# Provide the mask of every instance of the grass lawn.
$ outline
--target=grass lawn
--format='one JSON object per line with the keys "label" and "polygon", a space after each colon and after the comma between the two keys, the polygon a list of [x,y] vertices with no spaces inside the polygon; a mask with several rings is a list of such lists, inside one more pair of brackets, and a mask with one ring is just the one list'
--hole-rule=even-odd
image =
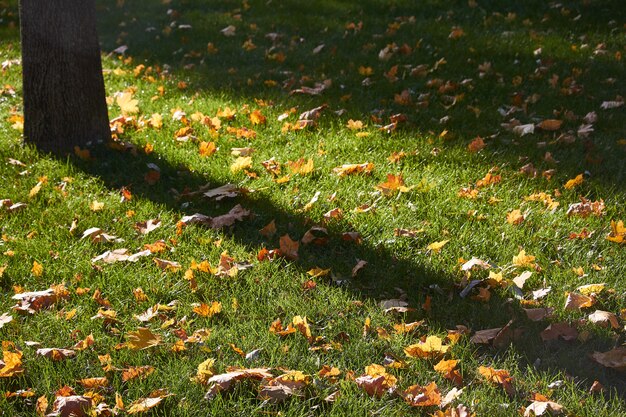
{"label": "grass lawn", "polygon": [[230,416],[481,416],[555,414],[596,417],[626,415],[626,163],[625,83],[626,13],[621,1],[359,1],[97,1],[113,142],[80,149],[66,158],[49,157],[23,145],[19,26],[16,1],[0,0],[0,337],[4,354],[0,379],[0,416],[32,416],[86,407],[79,415]]}

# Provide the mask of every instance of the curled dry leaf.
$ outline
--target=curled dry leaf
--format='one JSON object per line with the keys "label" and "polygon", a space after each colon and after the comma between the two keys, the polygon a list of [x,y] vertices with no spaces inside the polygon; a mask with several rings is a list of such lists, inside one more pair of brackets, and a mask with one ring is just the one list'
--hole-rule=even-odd
{"label": "curled dry leaf", "polygon": [[480,366],[478,369],[478,373],[489,382],[496,384],[501,385],[509,395],[513,395],[515,392],[513,385],[513,380],[508,371],[503,369],[495,369],[491,367]]}
{"label": "curled dry leaf", "polygon": [[475,257],[472,257],[469,261],[465,262],[461,267],[462,272],[463,271],[470,271],[474,269],[486,270],[491,268],[491,265],[489,263]]}
{"label": "curled dry leaf", "polygon": [[56,361],[59,361],[68,358],[73,358],[77,353],[73,350],[57,348],[41,348],[36,351],[36,355],[44,356]]}
{"label": "curled dry leaf", "polygon": [[273,375],[269,372],[272,368],[253,368],[251,369],[234,369],[229,372],[212,376],[207,380],[207,384],[211,384],[209,389],[204,398],[210,401],[220,392],[228,390],[234,383],[246,379],[257,380],[272,379]]}
{"label": "curled dry leaf", "polygon": [[297,260],[298,256],[299,242],[292,240],[288,234],[287,234],[280,237],[280,255],[287,259],[292,260]]}
{"label": "curled dry leaf", "polygon": [[524,413],[524,417],[540,416],[547,413],[550,415],[557,415],[562,414],[563,410],[563,406],[557,403],[550,401],[533,401],[533,403],[527,407]]}
{"label": "curled dry leaf", "polygon": [[161,220],[157,218],[158,219],[150,219],[146,221],[140,222],[135,223],[133,227],[134,227],[137,232],[144,235],[147,234],[161,226]]}
{"label": "curled dry leaf", "polygon": [[581,197],[581,202],[572,204],[569,207],[567,211],[567,216],[575,216],[586,217],[590,215],[601,216],[604,214],[605,204],[603,200],[591,201]]}
{"label": "curled dry leaf", "polygon": [[137,399],[126,408],[126,413],[130,415],[135,414],[142,413],[146,411],[155,407],[161,403],[163,399],[172,395],[168,393],[164,390],[157,390],[148,396],[150,397]]}
{"label": "curled dry leaf", "polygon": [[4,325],[10,323],[13,319],[13,317],[7,313],[2,313],[4,314],[0,315],[0,328],[4,327]]}
{"label": "curled dry leaf", "polygon": [[540,321],[544,319],[552,316],[554,309],[549,307],[547,308],[539,308],[523,309],[527,316],[531,321]]}
{"label": "curled dry leaf", "polygon": [[619,329],[620,327],[617,316],[613,313],[605,311],[597,310],[588,316],[588,320],[592,323],[597,324],[603,327],[610,327],[614,329]]}
{"label": "curled dry leaf", "polygon": [[621,346],[606,352],[595,352],[591,354],[591,358],[598,363],[606,367],[610,368],[615,369],[622,372],[626,372],[626,346]]}
{"label": "curled dry leaf", "polygon": [[57,396],[52,407],[52,412],[46,415],[46,417],[89,417],[92,406],[92,402],[91,399],[83,396],[73,395],[67,396]]}
{"label": "curled dry leaf", "polygon": [[408,404],[413,407],[420,407],[437,406],[441,404],[441,394],[435,382],[432,382],[423,387],[419,385],[413,385],[406,389],[401,395]]}
{"label": "curled dry leaf", "polygon": [[122,371],[122,381],[125,382],[135,379],[140,378],[144,378],[150,375],[155,371],[155,367],[148,365],[143,366],[132,366]]}
{"label": "curled dry leaf", "polygon": [[596,301],[594,294],[592,294],[589,296],[585,295],[575,292],[571,292],[567,294],[567,297],[565,307],[566,310],[575,310],[584,308],[588,308],[594,305]]}
{"label": "curled dry leaf", "polygon": [[371,396],[381,397],[386,393],[392,393],[395,391],[397,384],[397,377],[387,373],[384,367],[376,364],[371,365],[366,367],[365,374],[355,379],[355,383],[363,389],[364,389],[367,394]]}
{"label": "curled dry leaf", "polygon": [[333,172],[339,176],[339,177],[343,177],[349,175],[359,173],[363,173],[367,174],[371,173],[374,168],[374,163],[366,163],[368,162],[360,164],[345,164],[339,167],[333,168]]}
{"label": "curled dry leaf", "polygon": [[574,327],[569,324],[565,322],[561,322],[557,323],[554,323],[550,325],[540,333],[540,335],[543,341],[549,341],[556,340],[560,338],[566,341],[576,340],[578,336],[578,331]]}
{"label": "curled dry leaf", "polygon": [[13,310],[23,313],[33,314],[38,311],[49,307],[55,303],[60,299],[64,299],[70,296],[64,292],[55,291],[53,287],[46,290],[31,292],[25,292],[16,294],[11,298],[18,301],[17,305],[13,307]]}

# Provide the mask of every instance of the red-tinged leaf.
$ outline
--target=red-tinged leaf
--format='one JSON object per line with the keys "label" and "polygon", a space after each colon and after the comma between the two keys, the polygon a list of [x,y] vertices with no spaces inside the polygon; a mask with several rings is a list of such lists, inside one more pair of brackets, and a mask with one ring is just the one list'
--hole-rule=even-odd
{"label": "red-tinged leaf", "polygon": [[590,215],[601,216],[604,214],[605,204],[603,200],[591,201],[581,197],[581,202],[570,205],[567,211],[567,216],[579,216],[584,218]]}
{"label": "red-tinged leaf", "polygon": [[422,407],[439,406],[441,403],[441,394],[435,382],[431,382],[431,383],[423,387],[419,385],[412,385],[403,392],[402,395],[406,403],[413,407]]}
{"label": "red-tinged leaf", "polygon": [[563,122],[562,120],[552,119],[547,119],[542,121],[536,126],[543,130],[548,131],[555,131],[560,129]]}
{"label": "red-tinged leaf", "polygon": [[478,152],[483,149],[486,145],[484,141],[481,137],[476,137],[468,146],[468,151],[472,153],[474,153]]}
{"label": "red-tinged leaf", "polygon": [[394,392],[397,386],[397,378],[394,376],[385,372],[384,367],[379,365],[375,367],[377,371],[368,370],[368,368],[372,368],[373,366],[366,367],[366,374],[363,375],[355,379],[355,383],[365,391],[368,395],[380,398],[386,393],[390,394]]}
{"label": "red-tinged leaf", "polygon": [[259,231],[260,234],[265,237],[268,238],[272,237],[276,232],[277,231],[275,223],[275,220],[272,220],[272,221],[260,230]]}

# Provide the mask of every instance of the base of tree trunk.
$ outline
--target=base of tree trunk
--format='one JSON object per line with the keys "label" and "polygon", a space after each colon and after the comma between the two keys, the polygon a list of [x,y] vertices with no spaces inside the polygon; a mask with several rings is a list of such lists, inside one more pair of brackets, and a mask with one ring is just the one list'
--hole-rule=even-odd
{"label": "base of tree trunk", "polygon": [[24,111],[24,130],[25,142],[33,144],[41,150],[58,154],[73,152],[75,146],[83,148],[90,142],[106,141],[110,139],[110,134],[100,52],[96,27],[96,13],[94,0],[20,0],[20,11],[22,54]]}

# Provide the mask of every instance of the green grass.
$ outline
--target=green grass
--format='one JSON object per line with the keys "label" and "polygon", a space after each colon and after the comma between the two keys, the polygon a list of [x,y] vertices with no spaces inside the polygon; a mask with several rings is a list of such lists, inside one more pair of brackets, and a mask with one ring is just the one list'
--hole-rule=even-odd
{"label": "green grass", "polygon": [[[466,334],[444,357],[458,360],[465,390],[454,404],[463,403],[476,415],[518,415],[537,392],[562,405],[570,416],[613,416],[626,414],[624,374],[593,362],[588,355],[624,345],[626,300],[624,246],[607,240],[611,221],[626,220],[625,107],[603,110],[601,104],[624,94],[626,39],[623,8],[618,1],[563,1],[557,8],[540,1],[512,2],[481,1],[473,8],[466,1],[264,2],[173,0],[169,2],[98,2],[107,96],[133,87],[142,118],[159,112],[163,118],[162,129],[126,127],[120,139],[137,146],[136,155],[97,144],[90,148],[91,159],[53,158],[26,146],[9,117],[22,111],[19,64],[2,71],[0,103],[0,198],[28,204],[14,214],[0,208],[1,313],[10,313],[14,320],[0,328],[0,340],[13,342],[23,353],[23,375],[0,379],[0,391],[34,390],[32,398],[0,398],[2,416],[35,416],[35,398],[46,396],[51,405],[56,391],[66,384],[82,395],[81,378],[108,376],[110,386],[99,393],[112,409],[118,392],[126,406],[160,387],[174,394],[148,413],[157,416],[236,415],[312,416],[431,415],[437,407],[411,408],[397,394],[371,398],[351,380],[371,364],[382,364],[386,354],[406,361],[405,368],[387,370],[398,378],[398,394],[411,385],[436,382],[444,396],[454,385],[432,369],[437,360],[407,358],[402,349],[428,335],[443,336],[460,324],[474,331],[511,325],[523,334],[502,348],[475,345]],[[512,258],[522,249],[535,256],[538,266],[524,287],[524,299],[532,299],[531,291],[550,286],[553,290],[538,305],[556,309],[553,317],[536,323],[528,320],[509,288],[491,288],[488,303],[458,296],[465,285],[459,259],[479,258],[489,262],[509,281],[524,270],[512,266]],[[258,384],[246,381],[210,401],[202,399],[208,388],[190,380],[200,363],[214,357],[216,374],[232,366],[300,370],[314,379],[301,394],[277,405],[258,400]],[[329,235],[326,245],[300,244],[298,260],[257,261],[259,249],[276,249],[283,234],[299,241],[312,225],[327,226]],[[30,316],[11,311],[16,287],[38,292],[63,282],[70,297]],[[171,118],[175,108],[212,117],[227,106],[238,111],[233,120],[222,119],[222,127],[214,137],[206,126],[191,121],[197,139],[179,144],[174,135],[184,124]],[[20,58],[17,5],[0,1],[0,62]],[[190,225],[177,234],[177,222],[187,214],[222,215],[238,203],[255,215],[220,231]],[[300,333],[281,338],[267,331],[277,317],[286,325],[296,315],[307,316],[313,335],[341,344],[326,352],[314,350]],[[198,288],[193,292],[184,274],[194,260],[217,265],[224,250],[237,261],[253,265],[233,278],[195,271]],[[109,249],[126,248],[133,252],[162,239],[169,250],[134,263],[92,264],[91,259]],[[298,110],[285,121],[294,123],[301,112],[327,103],[315,129],[284,133],[277,117],[294,106]],[[593,308],[565,311],[565,293],[590,283],[606,283]],[[281,185],[260,164],[273,157],[282,164],[282,176],[290,172],[286,162],[312,158],[315,169],[310,175],[293,175]],[[523,124],[549,119],[565,120],[561,129],[520,137],[500,126],[515,116]],[[37,347],[69,348],[92,333],[96,344],[72,358],[57,362],[35,355]],[[141,351],[114,347],[142,325],[162,337],[162,345]],[[218,202],[181,193],[230,183],[251,190],[243,196]],[[583,337],[574,341],[543,342],[539,335],[551,322],[576,323]],[[97,357],[109,353],[116,368],[151,365],[156,371],[144,379],[122,382],[121,371],[104,372]],[[511,396],[478,375],[479,365],[509,370],[516,392]],[[252,170],[257,178],[230,171],[232,147],[254,147]],[[603,216],[568,217],[565,212],[582,197],[606,203]],[[170,351],[182,329],[189,335],[202,327],[212,330],[209,339],[177,353]],[[459,198],[459,189],[474,185],[495,166],[503,181],[480,189],[477,199]],[[386,197],[375,189],[389,174],[402,174],[411,191]],[[91,296],[99,288],[120,320],[109,327],[93,317],[102,307]],[[585,320],[596,309],[620,315],[620,329],[608,330]],[[403,296],[415,311],[399,315],[385,314],[377,302]],[[123,239],[124,243],[94,244],[79,237],[92,226]],[[134,318],[154,305],[176,301],[176,308],[144,325]],[[331,171],[342,164],[373,162],[373,173],[339,177]],[[288,94],[292,89],[331,79],[333,84],[319,96]],[[208,319],[192,312],[192,303],[222,302],[223,312]],[[523,197],[546,192],[561,204],[553,213]],[[380,130],[371,116],[378,115],[384,125],[398,112],[408,119],[391,134]],[[576,136],[583,117],[594,110],[599,117],[589,138]],[[410,46],[411,52],[380,61],[378,52],[391,43]],[[302,289],[313,267],[332,269],[311,291]],[[394,335],[392,324],[424,320],[424,325],[411,335]],[[134,223],[159,217],[162,226],[146,235],[136,233]],[[316,375],[325,364],[342,370],[338,383],[329,383]],[[181,263],[179,272],[162,272],[151,259],[155,256]],[[209,158],[200,156],[198,141],[214,141],[219,150]],[[150,162],[161,167],[160,180],[152,186],[144,180]],[[255,139],[238,138],[226,129],[243,126],[256,130]],[[349,119],[362,120],[369,135],[361,138],[346,126]],[[262,348],[258,361],[249,362],[228,346],[232,344],[246,352]],[[517,208],[528,215],[520,225],[507,224],[506,214]],[[527,101],[526,109],[504,118],[497,110],[518,103]],[[260,109],[268,123],[254,127],[245,112]],[[468,152],[468,144],[481,135],[487,146],[477,154]],[[530,161],[539,170],[539,178],[529,178],[518,170]],[[395,228],[424,229],[413,238],[394,236]],[[359,67],[372,67],[371,86],[363,86]],[[343,219],[324,221],[323,214],[337,207],[343,210]],[[448,93],[429,85],[435,79],[456,84]],[[267,238],[258,231],[275,219],[277,234]],[[413,103],[402,106],[393,97],[408,89]],[[344,232],[360,232],[362,244],[341,240]],[[566,190],[565,182],[585,172],[583,184]],[[450,240],[438,254],[427,249],[429,243]],[[604,384],[605,393],[587,394],[594,380]],[[584,228],[593,233],[587,240],[567,239]],[[149,300],[137,302],[132,291],[140,286]],[[391,82],[383,75],[398,64],[397,81]],[[44,175],[48,180],[32,198],[28,194]],[[354,278],[351,271],[360,259],[369,262]],[[358,213],[353,209],[364,204],[375,205],[374,212]],[[454,25],[463,28],[464,37],[448,38]],[[328,404],[323,398],[339,388],[338,401]],[[229,24],[237,27],[233,38],[219,32]],[[407,155],[397,163],[388,161],[389,155],[402,151]],[[321,196],[308,212],[302,209],[318,191]],[[122,186],[133,194],[130,202],[119,199]],[[411,69],[424,64],[428,73],[411,76]],[[473,271],[470,279],[486,279],[488,271]],[[109,52],[121,45],[129,46],[125,56]],[[105,204],[100,212],[89,209],[94,199]],[[371,334],[361,335],[367,317],[371,318]],[[492,70],[480,76],[479,66],[490,61]],[[574,135],[573,144],[557,139],[561,133]],[[108,111],[111,119],[121,111],[112,101]],[[44,267],[40,277],[31,272],[35,261]],[[257,48],[246,52],[241,46],[249,39]],[[139,63],[154,70],[132,74]],[[540,175],[546,169],[557,169],[550,180]],[[389,340],[377,336],[376,328],[387,329]],[[214,55],[206,52],[209,41],[219,50]],[[545,152],[551,152],[557,164],[544,161]],[[581,267],[586,275],[579,278],[571,269]],[[581,90],[568,95],[572,80]],[[26,167],[9,164],[9,157],[23,162]],[[77,288],[91,288],[87,295],[77,295]],[[148,142],[155,148],[151,154],[142,151]],[[77,315],[66,321],[65,314],[75,308]],[[363,21],[361,31],[346,28]],[[281,35],[274,44],[265,34]],[[283,63],[270,58],[281,51]],[[421,308],[430,296],[431,310]],[[548,81],[558,75],[556,88]],[[547,387],[560,379],[560,388]]]}

